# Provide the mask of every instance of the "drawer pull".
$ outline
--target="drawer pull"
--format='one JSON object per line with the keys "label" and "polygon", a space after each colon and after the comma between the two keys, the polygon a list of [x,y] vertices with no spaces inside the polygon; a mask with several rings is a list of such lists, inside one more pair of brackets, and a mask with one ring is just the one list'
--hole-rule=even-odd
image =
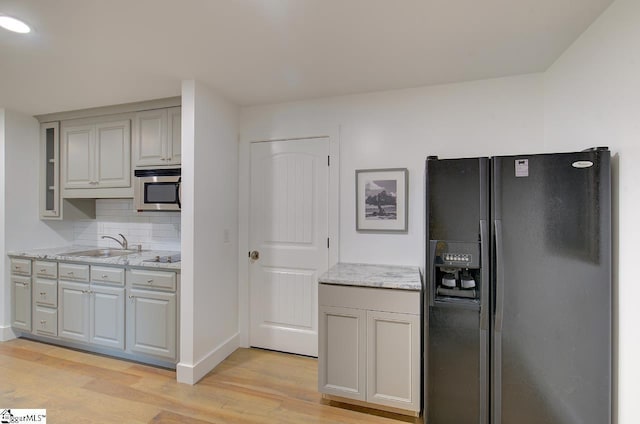
{"label": "drawer pull", "polygon": [[40,323],[42,326],[45,326],[47,321],[45,320],[41,320]]}
{"label": "drawer pull", "polygon": [[47,272],[47,270],[45,269],[41,269],[40,272],[44,274],[48,273]]}
{"label": "drawer pull", "polygon": [[74,273],[73,271],[70,271],[66,273],[71,276],[75,274]]}
{"label": "drawer pull", "polygon": [[153,279],[151,279],[147,280],[148,285],[149,284],[152,284],[153,283]]}
{"label": "drawer pull", "polygon": [[45,297],[46,297],[46,292],[40,292],[40,296]]}
{"label": "drawer pull", "polygon": [[104,274],[105,275],[102,275],[103,280],[104,279],[108,279],[109,278],[108,275]]}

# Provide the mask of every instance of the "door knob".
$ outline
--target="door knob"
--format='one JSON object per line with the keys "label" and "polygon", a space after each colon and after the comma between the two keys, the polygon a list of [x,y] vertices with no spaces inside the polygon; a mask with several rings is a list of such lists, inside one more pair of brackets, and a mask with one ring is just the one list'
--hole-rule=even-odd
{"label": "door knob", "polygon": [[255,250],[253,252],[252,250],[249,254],[250,259],[255,261],[259,259],[259,252]]}

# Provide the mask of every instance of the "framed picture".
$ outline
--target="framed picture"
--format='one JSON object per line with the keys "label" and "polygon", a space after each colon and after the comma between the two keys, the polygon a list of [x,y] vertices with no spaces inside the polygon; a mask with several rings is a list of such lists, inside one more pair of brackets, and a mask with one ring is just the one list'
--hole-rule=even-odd
{"label": "framed picture", "polygon": [[356,170],[356,230],[366,232],[406,232],[408,228],[408,200],[407,196],[408,172],[407,168],[395,168],[393,169],[378,169]]}

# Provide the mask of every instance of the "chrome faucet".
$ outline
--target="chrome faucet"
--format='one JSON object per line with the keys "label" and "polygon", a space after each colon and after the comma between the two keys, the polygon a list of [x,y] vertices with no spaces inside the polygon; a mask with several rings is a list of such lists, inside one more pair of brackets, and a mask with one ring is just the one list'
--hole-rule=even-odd
{"label": "chrome faucet", "polygon": [[120,244],[120,246],[124,249],[128,249],[128,242],[124,235],[122,234],[118,234],[121,238],[122,236],[123,241],[121,241],[114,237],[105,235],[100,238],[105,239],[107,238],[115,241]]}

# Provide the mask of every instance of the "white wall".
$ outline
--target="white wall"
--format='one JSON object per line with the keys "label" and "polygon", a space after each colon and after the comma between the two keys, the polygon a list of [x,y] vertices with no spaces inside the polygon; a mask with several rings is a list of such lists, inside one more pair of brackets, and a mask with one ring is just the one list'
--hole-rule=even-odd
{"label": "white wall", "polygon": [[636,185],[640,178],[640,107],[640,3],[636,0],[617,0],[561,57],[545,74],[545,148],[550,149],[561,147],[579,148],[586,146],[609,146],[614,154],[614,189],[613,193],[614,213],[614,287],[617,291],[618,353],[618,424],[636,424],[640,418],[640,403],[638,399],[640,376],[640,333],[638,329],[640,289],[636,257],[640,252],[638,241],[640,234],[640,191]]}
{"label": "white wall", "polygon": [[238,108],[198,81],[184,81],[182,95],[182,162],[183,175],[182,234],[181,327],[181,357],[177,369],[178,381],[192,384],[197,381],[239,346],[237,269],[238,265],[237,243],[238,221]]}
{"label": "white wall", "polygon": [[[543,151],[543,76],[534,74],[510,78],[376,93],[248,108],[241,110],[241,137],[244,152],[248,152],[246,145],[253,140],[258,140],[323,135],[328,129],[340,127],[340,261],[347,262],[380,263],[407,265],[421,265],[423,261],[423,243],[424,161],[429,154],[447,157],[471,156],[538,151]],[[355,232],[355,169],[390,168],[409,168],[409,229],[407,234],[367,234]],[[248,192],[241,194],[241,209],[248,208]],[[241,166],[245,170],[240,179],[245,183],[248,178],[248,167]],[[240,160],[249,161],[245,153]],[[249,226],[245,219],[241,226]]]}
{"label": "white wall", "polygon": [[[324,128],[340,127],[340,261],[355,262],[422,265],[424,252],[423,231],[423,182],[424,160],[429,154],[444,157],[571,151],[596,146],[610,146],[614,155],[614,290],[618,290],[614,306],[619,335],[618,405],[614,404],[620,424],[636,423],[640,413],[636,385],[640,378],[640,338],[636,324],[640,319],[637,301],[640,297],[633,257],[640,251],[635,245],[640,229],[637,211],[640,207],[640,192],[633,183],[640,180],[640,169],[635,161],[640,159],[640,14],[640,2],[633,0],[617,0],[547,73],[473,82],[245,108],[241,112],[241,210],[248,207],[248,177],[248,143],[253,140],[273,139],[296,136],[321,135]],[[355,231],[354,172],[357,168],[407,167],[410,173],[409,202],[409,230],[407,234],[359,234]],[[246,264],[240,263],[241,305],[247,302]],[[240,222],[240,251],[247,251],[248,221],[243,218]],[[243,325],[244,341],[249,328]],[[614,339],[614,362],[618,350]]]}
{"label": "white wall", "polygon": [[[424,162],[427,156],[455,157],[543,151],[543,79],[540,73],[509,78],[375,93],[245,108],[241,109],[240,205],[240,253],[253,249],[248,245],[249,171],[250,141],[328,135],[339,132],[340,163],[339,224],[339,260],[345,262],[374,263],[423,266],[424,256]],[[369,234],[355,232],[355,169],[395,167],[409,168],[409,228],[407,234]],[[239,265],[242,344],[248,346],[248,262],[241,260]]]}
{"label": "white wall", "polygon": [[[10,327],[11,304],[10,300],[11,292],[9,281],[7,280],[8,270],[7,264],[8,260],[3,258],[6,251],[4,237],[0,236],[0,254],[4,255],[0,263],[0,277],[2,280],[0,283],[0,305],[2,308],[0,315],[0,342],[15,337]],[[5,127],[5,109],[0,108],[0,206],[0,228],[5,229],[5,207],[6,203],[5,198]]]}
{"label": "white wall", "polygon": [[34,118],[5,109],[3,123],[4,127],[0,141],[0,164],[4,171],[0,183],[0,190],[5,191],[0,200],[0,220],[4,214],[2,223],[4,246],[0,252],[4,268],[0,274],[3,278],[2,285],[4,298],[0,298],[2,309],[0,328],[4,329],[0,335],[5,339],[9,337],[10,315],[9,295],[10,291],[7,252],[26,248],[56,246],[69,244],[73,237],[71,224],[67,222],[47,222],[39,220],[38,192],[39,124]]}

